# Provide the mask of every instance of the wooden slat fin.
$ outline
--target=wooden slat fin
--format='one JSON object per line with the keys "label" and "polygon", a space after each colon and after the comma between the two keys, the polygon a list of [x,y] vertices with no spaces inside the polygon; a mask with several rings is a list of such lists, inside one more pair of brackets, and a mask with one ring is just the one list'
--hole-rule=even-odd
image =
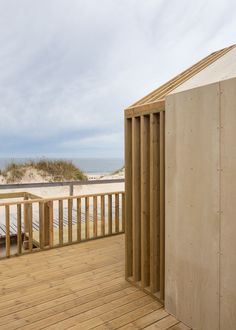
{"label": "wooden slat fin", "polygon": [[149,286],[150,282],[150,187],[149,189],[150,181],[150,169],[149,162],[150,158],[149,147],[149,116],[142,116],[141,119],[141,283],[143,288]]}
{"label": "wooden slat fin", "polygon": [[135,282],[141,281],[141,225],[140,194],[140,118],[132,118],[132,198],[132,220],[133,224],[132,228],[133,232],[133,277]]}
{"label": "wooden slat fin", "polygon": [[164,148],[165,144],[165,113],[163,112],[161,113],[160,114],[160,299],[164,301],[164,287],[165,267],[165,152]]}
{"label": "wooden slat fin", "polygon": [[132,217],[132,119],[125,119],[125,178],[125,235],[125,272],[126,280],[133,275],[133,248]]}
{"label": "wooden slat fin", "polygon": [[160,147],[159,130],[160,132],[159,122],[160,114],[151,114],[150,117],[150,290],[153,294],[159,291],[160,287]]}

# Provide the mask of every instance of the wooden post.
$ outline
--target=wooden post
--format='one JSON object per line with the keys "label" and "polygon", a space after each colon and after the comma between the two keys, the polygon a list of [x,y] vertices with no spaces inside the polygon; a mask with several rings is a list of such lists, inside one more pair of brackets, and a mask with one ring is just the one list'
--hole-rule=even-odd
{"label": "wooden post", "polygon": [[[24,249],[28,249],[28,236],[27,236],[29,231],[29,227],[28,210],[28,204],[24,204],[24,238],[23,245]],[[24,200],[28,200],[28,195],[26,194],[24,194]]]}
{"label": "wooden post", "polygon": [[69,185],[69,195],[72,196],[74,195],[74,187],[72,183]]}
{"label": "wooden post", "polygon": [[97,236],[97,196],[94,196],[93,199],[93,237],[96,238]]}
{"label": "wooden post", "polygon": [[119,223],[119,194],[115,194],[115,232],[118,233],[119,231],[119,226],[120,228]]}
{"label": "wooden post", "polygon": [[112,233],[112,196],[110,193],[108,196],[108,234],[111,235]]}
{"label": "wooden post", "polygon": [[44,205],[44,246],[49,246],[50,236],[49,231],[50,233],[49,224],[49,202],[45,202]]}
{"label": "wooden post", "polygon": [[85,234],[86,239],[89,239],[90,237],[90,220],[89,215],[90,217],[89,212],[89,197],[85,197]]}
{"label": "wooden post", "polygon": [[122,193],[122,232],[125,232],[125,193]]}
{"label": "wooden post", "polygon": [[32,210],[32,203],[31,203],[29,204],[28,205],[28,244],[29,252],[32,252],[33,248],[33,226],[32,221],[33,223]]}
{"label": "wooden post", "polygon": [[45,241],[45,209],[44,211],[45,203],[43,202],[39,202],[39,239],[40,249],[42,249],[46,246]]}
{"label": "wooden post", "polygon": [[101,236],[105,236],[105,200],[104,195],[101,195]]}
{"label": "wooden post", "polygon": [[68,243],[72,243],[72,199],[68,199]]}
{"label": "wooden post", "polygon": [[21,220],[22,222],[21,211],[21,204],[18,204],[17,207],[17,253],[20,254],[22,253],[22,225]]}
{"label": "wooden post", "polygon": [[81,240],[81,200],[79,197],[77,200],[77,242],[80,242]]}
{"label": "wooden post", "polygon": [[5,243],[6,253],[6,257],[10,257],[10,208],[7,204],[5,207],[5,220],[6,232]]}
{"label": "wooden post", "polygon": [[59,245],[62,246],[63,244],[64,227],[63,216],[63,200],[59,200],[58,203],[59,219]]}
{"label": "wooden post", "polygon": [[54,244],[54,234],[53,217],[53,201],[49,201],[48,203],[49,209],[49,244],[50,248],[52,248]]}

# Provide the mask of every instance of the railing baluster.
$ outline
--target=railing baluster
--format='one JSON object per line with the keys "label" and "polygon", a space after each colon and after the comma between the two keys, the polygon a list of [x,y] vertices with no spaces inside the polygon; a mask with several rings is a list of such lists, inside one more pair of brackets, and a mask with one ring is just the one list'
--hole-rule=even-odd
{"label": "railing baluster", "polygon": [[33,238],[32,221],[33,221],[32,216],[32,204],[30,204],[32,203],[28,204],[28,210],[27,214],[28,222],[28,236],[29,248],[29,252],[32,252],[33,248]]}
{"label": "railing baluster", "polygon": [[6,257],[10,257],[10,209],[8,205],[6,205],[5,208],[5,219],[6,235],[5,241],[6,251]]}
{"label": "railing baluster", "polygon": [[22,253],[22,225],[21,220],[22,222],[21,213],[21,204],[18,204],[17,207],[17,253],[20,254]]}
{"label": "railing baluster", "polygon": [[108,196],[108,234],[111,235],[112,233],[112,196],[110,193]]}
{"label": "railing baluster", "polygon": [[45,217],[44,202],[39,202],[39,241],[40,249],[43,249],[45,246]]}
{"label": "railing baluster", "polygon": [[[10,208],[14,206],[14,217],[16,217],[17,228],[14,234],[17,238],[16,249],[18,255],[22,254],[24,248],[29,252],[33,252],[34,246],[39,246],[40,251],[46,247],[51,248],[58,244],[60,246],[71,244],[75,241],[80,242],[85,239],[86,240],[113,234],[123,232],[125,220],[124,205],[125,193],[117,191],[112,193],[91,194],[78,196],[73,196],[77,203],[76,223],[73,227],[73,199],[69,197],[47,198],[36,198],[32,200],[26,199],[30,196],[25,194],[25,200],[22,202],[2,203],[1,206],[5,208],[5,225],[6,229],[5,250],[5,256],[9,257],[11,253],[11,231],[10,220],[13,209]],[[68,240],[65,239],[64,228],[64,217],[65,213],[64,208],[68,204]],[[36,233],[34,220],[36,222],[35,216],[36,212],[38,214],[37,218],[39,226]],[[54,216],[54,202],[57,203],[56,218]],[[37,212],[33,209],[37,207]],[[93,216],[93,224],[91,221]]]}
{"label": "railing baluster", "polygon": [[122,193],[122,232],[126,231],[125,230],[125,193]]}
{"label": "railing baluster", "polygon": [[63,200],[59,200],[58,206],[59,224],[59,245],[62,246],[63,244],[63,229],[64,225],[63,220]]}
{"label": "railing baluster", "polygon": [[89,239],[90,237],[90,228],[89,213],[89,197],[85,197],[85,234],[86,239]]}
{"label": "railing baluster", "polygon": [[105,200],[104,195],[101,195],[101,236],[105,236]]}
{"label": "railing baluster", "polygon": [[119,194],[115,194],[115,232],[118,233],[119,231]]}
{"label": "railing baluster", "polygon": [[49,201],[48,203],[49,209],[49,246],[52,248],[54,244],[54,234],[53,217],[53,201]]}
{"label": "railing baluster", "polygon": [[97,196],[93,196],[93,237],[96,238],[97,236]]}
{"label": "railing baluster", "polygon": [[68,243],[72,243],[72,199],[68,199]]}
{"label": "railing baluster", "polygon": [[77,242],[80,242],[81,240],[81,199],[79,198],[77,198]]}

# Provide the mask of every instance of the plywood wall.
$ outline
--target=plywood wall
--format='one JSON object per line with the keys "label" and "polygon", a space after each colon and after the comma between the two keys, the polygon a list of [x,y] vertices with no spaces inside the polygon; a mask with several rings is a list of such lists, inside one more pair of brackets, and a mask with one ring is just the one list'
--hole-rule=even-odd
{"label": "plywood wall", "polygon": [[236,328],[235,313],[236,308],[235,289],[236,267],[235,253],[236,249],[235,231],[236,206],[235,202],[236,192],[236,150],[235,146],[236,136],[236,103],[235,92],[236,82],[231,81],[201,87],[168,96],[166,102],[166,252],[165,303],[167,311],[173,314],[179,319],[194,329],[211,330],[232,330]]}
{"label": "plywood wall", "polygon": [[130,116],[125,118],[125,158],[126,180],[126,278],[131,282],[162,300],[164,299],[164,111],[142,115]]}
{"label": "plywood wall", "polygon": [[221,170],[221,194],[220,198],[221,204],[221,225],[220,232],[221,234],[220,249],[220,329],[229,330],[236,329],[236,79],[231,79],[220,83],[221,97]]}

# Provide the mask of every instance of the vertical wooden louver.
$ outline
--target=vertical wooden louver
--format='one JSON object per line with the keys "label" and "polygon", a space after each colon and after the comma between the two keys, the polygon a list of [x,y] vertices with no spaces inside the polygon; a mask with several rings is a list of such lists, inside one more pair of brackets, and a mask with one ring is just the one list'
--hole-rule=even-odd
{"label": "vertical wooden louver", "polygon": [[125,148],[126,192],[126,205],[125,210],[126,214],[126,279],[151,294],[163,301],[164,299],[164,126],[164,111],[159,111],[148,114],[130,115],[125,117]]}

